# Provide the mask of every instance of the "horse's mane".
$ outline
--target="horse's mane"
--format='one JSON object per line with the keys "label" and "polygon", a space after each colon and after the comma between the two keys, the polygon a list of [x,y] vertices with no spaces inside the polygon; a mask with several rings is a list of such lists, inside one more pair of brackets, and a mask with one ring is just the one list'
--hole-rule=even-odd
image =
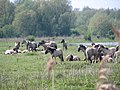
{"label": "horse's mane", "polygon": [[81,44],[80,44],[79,46],[85,49],[87,48],[83,45]]}

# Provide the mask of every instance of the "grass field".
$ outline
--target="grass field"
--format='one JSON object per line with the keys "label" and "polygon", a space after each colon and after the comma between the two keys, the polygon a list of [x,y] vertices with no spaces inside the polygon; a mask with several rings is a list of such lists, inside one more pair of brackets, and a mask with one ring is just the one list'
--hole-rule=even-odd
{"label": "grass field", "polygon": [[[9,49],[9,46],[14,46],[14,42],[18,39],[1,39],[0,42],[0,90],[95,90],[96,84],[98,77],[98,69],[99,63],[95,64],[89,64],[84,61],[83,60],[84,57],[82,52],[77,52],[77,46],[69,46],[67,51],[64,51],[64,58],[69,54],[79,55],[81,57],[81,61],[70,62],[66,61],[61,64],[60,59],[59,61],[58,57],[56,61],[58,62],[55,66],[50,78],[47,77],[47,73],[45,70],[45,66],[47,61],[50,56],[50,54],[48,54],[46,55],[41,53],[40,51],[36,52],[32,52],[19,54],[11,55],[4,55],[5,50]],[[110,81],[117,85],[118,88],[120,88],[120,63],[109,63],[110,68],[110,72],[109,79]],[[77,43],[81,41],[83,41],[78,38],[76,39],[69,38],[71,39],[68,39],[68,43],[72,42],[73,43]],[[58,47],[62,48],[62,45],[59,40],[56,39],[55,41],[57,42],[59,46]],[[23,49],[26,47],[22,47],[19,49]],[[39,39],[36,40],[39,41]]]}

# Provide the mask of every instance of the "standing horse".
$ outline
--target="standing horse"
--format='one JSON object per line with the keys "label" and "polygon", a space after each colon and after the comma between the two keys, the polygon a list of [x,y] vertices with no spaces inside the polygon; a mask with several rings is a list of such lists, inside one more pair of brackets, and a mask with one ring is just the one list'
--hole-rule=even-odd
{"label": "standing horse", "polygon": [[25,44],[26,45],[26,49],[30,51],[30,50],[33,51],[38,51],[36,50],[37,46],[37,43],[36,42],[32,42],[27,40],[23,40],[22,44]]}
{"label": "standing horse", "polygon": [[85,57],[84,60],[88,59],[87,58],[86,51],[86,47],[84,45],[80,44],[78,47],[78,51],[79,53],[81,49],[82,51],[83,52]]}
{"label": "standing horse", "polygon": [[67,48],[67,44],[65,40],[63,38],[61,42],[62,44],[63,42],[63,51],[65,47],[65,50],[69,49]]}
{"label": "standing horse", "polygon": [[98,51],[103,53],[104,57],[106,55],[111,55],[109,56],[113,57],[116,50],[116,47],[114,47],[108,48],[102,45],[101,44],[98,50]]}
{"label": "standing horse", "polygon": [[52,59],[54,56],[55,58],[58,57],[62,60],[60,61],[64,61],[63,54],[63,53],[62,49],[59,48],[57,49],[53,47],[48,46],[45,51],[45,54],[50,53],[52,55]]}
{"label": "standing horse", "polygon": [[[97,48],[89,47],[87,48],[83,45],[79,45],[78,49],[78,53],[81,49],[82,50],[85,56],[85,59],[83,60],[87,60],[86,59],[90,61],[91,64],[94,59],[95,62],[96,61],[97,63],[98,59],[98,55],[99,57],[98,50]],[[93,60],[92,59],[93,57]]]}

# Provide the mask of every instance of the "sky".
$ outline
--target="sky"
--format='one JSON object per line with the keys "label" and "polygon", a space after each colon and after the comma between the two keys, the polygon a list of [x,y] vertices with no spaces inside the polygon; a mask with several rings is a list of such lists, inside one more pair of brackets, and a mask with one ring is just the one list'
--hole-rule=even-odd
{"label": "sky", "polygon": [[[71,4],[73,8],[79,8],[81,11],[84,7],[88,6],[88,7],[97,9],[102,8],[106,8],[104,9],[110,8],[108,9],[114,8],[118,9],[119,8],[120,10],[120,0],[71,0]],[[15,0],[11,0],[9,1],[13,1]]]}
{"label": "sky", "polygon": [[98,9],[103,8],[107,9],[107,8],[111,9],[114,8],[118,9],[119,8],[120,10],[120,0],[71,0],[72,2],[71,3],[74,9],[75,8],[79,8],[81,11],[85,6],[89,6],[87,7]]}

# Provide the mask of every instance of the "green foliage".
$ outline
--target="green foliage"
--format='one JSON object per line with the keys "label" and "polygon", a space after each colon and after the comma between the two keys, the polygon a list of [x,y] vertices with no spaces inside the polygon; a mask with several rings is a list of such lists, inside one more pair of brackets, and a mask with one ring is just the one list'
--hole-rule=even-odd
{"label": "green foliage", "polygon": [[88,41],[92,41],[91,34],[92,33],[87,33],[84,35],[84,39]]}
{"label": "green foliage", "polygon": [[14,15],[15,11],[14,13],[15,7],[13,3],[9,3],[11,2],[8,0],[0,0],[0,28],[1,28],[8,24],[12,24],[12,22],[14,18]]}
{"label": "green foliage", "polygon": [[9,38],[14,37],[16,36],[16,33],[14,27],[11,25],[5,25],[0,31],[1,32],[0,35],[1,38],[6,37],[6,38],[11,37]]}
{"label": "green foliage", "polygon": [[28,37],[27,35],[27,40],[31,41],[35,41],[35,37],[33,35],[29,35]]}
{"label": "green foliage", "polygon": [[104,10],[102,10],[98,12],[90,19],[89,27],[88,25],[88,30],[90,30],[91,31],[93,35],[99,35],[97,36],[112,38],[113,36],[111,35],[114,35],[112,31],[112,27],[111,22],[107,14]]}
{"label": "green foliage", "polygon": [[[8,0],[1,0],[0,3],[0,37],[13,37],[11,36],[18,37],[25,37],[29,35],[33,35],[38,37],[45,36],[68,36],[73,35],[71,36],[79,35],[85,35],[85,37],[87,38],[86,39],[91,36],[85,34],[88,32],[91,32],[91,35],[99,36],[107,38],[111,38],[113,39],[112,26],[111,27],[110,22],[116,28],[120,28],[120,9],[94,9],[87,7],[83,8],[82,12],[77,9],[74,9],[73,11],[70,0],[15,0],[15,2],[13,3]],[[11,33],[5,33],[8,32],[14,32],[10,30],[12,29],[5,29],[6,27],[6,25],[12,25],[14,29],[15,35],[14,35]],[[12,34],[13,35],[8,35],[8,34]],[[74,31],[71,30],[75,29],[74,30]]]}

